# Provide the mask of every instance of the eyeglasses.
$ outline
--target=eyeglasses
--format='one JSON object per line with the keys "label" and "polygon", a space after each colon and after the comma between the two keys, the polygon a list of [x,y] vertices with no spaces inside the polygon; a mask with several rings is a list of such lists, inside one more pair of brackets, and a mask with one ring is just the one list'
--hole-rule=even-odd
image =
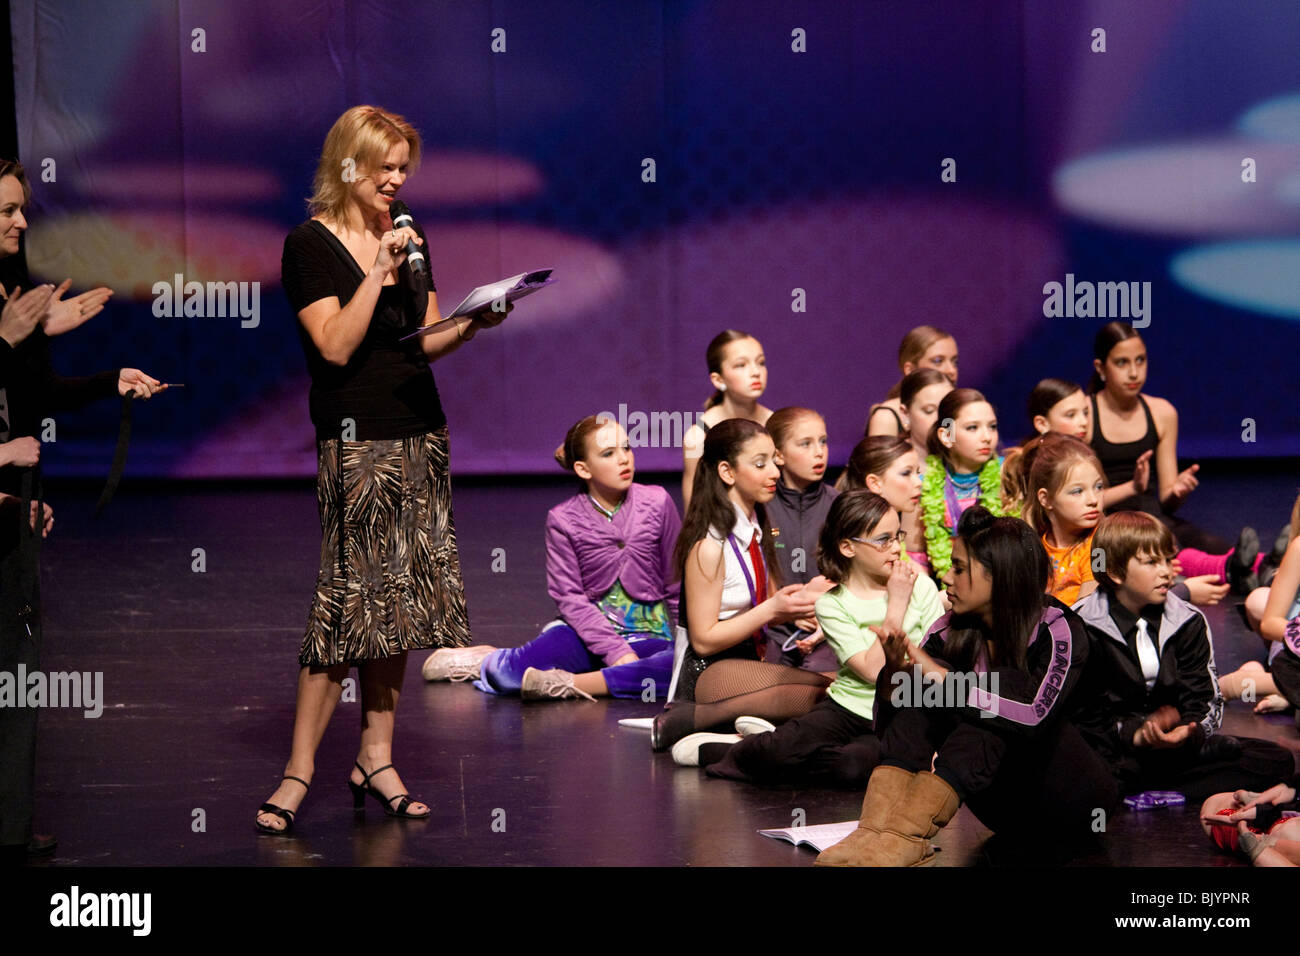
{"label": "eyeglasses", "polygon": [[898,543],[900,548],[904,545],[906,537],[906,532],[901,531],[894,535],[879,535],[870,539],[866,539],[855,537],[849,537],[851,541],[867,544],[876,549],[882,551],[888,550],[893,543]]}

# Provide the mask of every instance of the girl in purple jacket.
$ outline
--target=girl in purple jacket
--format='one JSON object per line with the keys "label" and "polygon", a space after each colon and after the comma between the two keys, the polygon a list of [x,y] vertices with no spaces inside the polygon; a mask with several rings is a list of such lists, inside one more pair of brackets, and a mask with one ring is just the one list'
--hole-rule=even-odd
{"label": "girl in purple jacket", "polygon": [[674,503],[663,488],[634,483],[634,457],[624,431],[613,421],[590,416],[573,425],[556,454],[557,463],[583,481],[580,493],[549,510],[546,524],[548,590],[560,613],[533,641],[516,648],[476,647],[438,650],[425,661],[424,676],[428,679],[475,679],[475,686],[489,694],[519,694],[527,700],[606,696],[638,699],[648,690],[659,698],[671,679],[678,592],[671,558],[681,523]]}

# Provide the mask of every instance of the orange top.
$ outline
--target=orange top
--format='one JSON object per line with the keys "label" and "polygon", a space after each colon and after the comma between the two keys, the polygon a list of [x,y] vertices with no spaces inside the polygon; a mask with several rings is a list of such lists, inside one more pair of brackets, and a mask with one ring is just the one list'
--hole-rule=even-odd
{"label": "orange top", "polygon": [[1041,539],[1050,561],[1053,575],[1049,590],[1052,595],[1067,605],[1072,605],[1079,597],[1079,592],[1083,584],[1095,580],[1091,565],[1092,543],[1093,537],[1091,533],[1087,538],[1069,547],[1058,547],[1051,544],[1045,534]]}

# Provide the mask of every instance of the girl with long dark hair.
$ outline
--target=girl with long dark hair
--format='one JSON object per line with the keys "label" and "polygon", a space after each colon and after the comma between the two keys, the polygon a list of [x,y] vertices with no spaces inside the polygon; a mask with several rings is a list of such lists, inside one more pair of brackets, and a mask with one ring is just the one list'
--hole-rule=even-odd
{"label": "girl with long dark hair", "polygon": [[871,776],[858,829],[818,857],[818,866],[916,866],[934,862],[931,840],[965,802],[982,823],[999,834],[1035,832],[1049,827],[1054,842],[1088,834],[1098,808],[1107,814],[1117,798],[1115,780],[1068,720],[1087,657],[1088,641],[1080,619],[1045,593],[1050,568],[1038,535],[1019,518],[997,518],[978,505],[963,513],[945,581],[953,609],[934,623],[922,648],[913,647],[900,630],[879,630],[886,661],[877,679],[876,731],[880,739],[881,763]]}
{"label": "girl with long dark hair", "polygon": [[[1102,464],[1107,481],[1114,489],[1102,500],[1107,512],[1140,511],[1152,515],[1173,532],[1180,547],[1179,559],[1183,573],[1193,576],[1216,573],[1243,596],[1262,583],[1258,576],[1262,563],[1257,532],[1251,527],[1242,527],[1235,546],[1174,514],[1197,486],[1198,464],[1179,471],[1177,454],[1178,412],[1169,400],[1141,394],[1148,374],[1147,348],[1137,331],[1124,322],[1109,322],[1095,335],[1090,420],[1088,439]],[[1147,463],[1148,476],[1142,481],[1143,462]]]}
{"label": "girl with long dark hair", "polygon": [[798,583],[782,586],[765,505],[774,496],[779,475],[774,442],[763,427],[747,419],[727,419],[712,427],[706,436],[692,495],[674,553],[674,563],[683,583],[682,617],[685,628],[677,636],[677,655],[668,708],[655,719],[651,740],[654,750],[664,750],[692,732],[724,727],[743,715],[779,722],[808,712],[822,696],[830,679],[821,674],[763,661],[766,625],[812,617],[816,598]]}
{"label": "girl with long dark hair", "polygon": [[862,786],[878,761],[879,745],[873,733],[872,717],[877,675],[886,660],[872,625],[901,629],[912,643],[918,645],[943,610],[935,583],[904,558],[898,515],[882,496],[856,489],[836,498],[822,530],[818,552],[819,568],[836,586],[817,600],[817,615],[839,669],[824,698],[808,714],[790,720],[772,732],[731,737],[730,743],[713,734],[693,734],[674,747],[673,758],[682,764],[706,766],[710,775],[741,780],[784,780],[819,779],[843,786]]}

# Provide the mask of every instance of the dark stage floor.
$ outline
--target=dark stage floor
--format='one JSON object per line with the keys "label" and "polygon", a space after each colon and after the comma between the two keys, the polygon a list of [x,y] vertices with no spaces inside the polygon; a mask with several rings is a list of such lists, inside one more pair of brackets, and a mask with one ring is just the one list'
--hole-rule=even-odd
{"label": "dark stage floor", "polygon": [[[57,524],[44,552],[45,671],[103,671],[105,711],[97,720],[63,709],[42,713],[38,774],[38,829],[56,832],[61,846],[49,865],[345,865],[360,864],[809,866],[813,852],[757,836],[757,829],[790,825],[800,809],[810,824],[856,818],[862,795],[828,790],[768,789],[709,779],[649,751],[647,734],[618,727],[621,717],[653,715],[656,705],[625,701],[533,703],[487,697],[466,685],[425,684],[418,671],[426,653],[412,655],[399,714],[396,761],[411,791],[435,809],[427,822],[389,820],[371,802],[364,825],[355,822],[345,781],[357,748],[358,704],[342,703],[319,751],[317,776],[292,839],[261,837],[252,826],[256,808],[274,789],[289,747],[297,653],[316,571],[319,530],[311,486],[145,487],[128,479],[103,519],[91,518],[96,488],[55,484],[50,494]],[[456,518],[475,640],[504,646],[526,642],[554,613],[544,585],[543,526],[546,509],[569,493],[568,482],[458,482],[455,494]],[[1114,817],[1100,850],[1071,862],[1089,865],[1237,865],[1210,847],[1189,808]],[[1294,474],[1204,474],[1204,481],[1186,510],[1190,518],[1232,537],[1241,521],[1255,522],[1267,547],[1297,493]],[[1221,674],[1262,651],[1227,604],[1208,610]],[[939,838],[943,865],[987,865],[986,832],[964,809]],[[1274,739],[1300,750],[1291,714],[1256,718],[1243,703],[1229,704],[1225,731]],[[494,549],[504,549],[505,572],[493,572]],[[201,547],[207,570],[192,570]]]}

